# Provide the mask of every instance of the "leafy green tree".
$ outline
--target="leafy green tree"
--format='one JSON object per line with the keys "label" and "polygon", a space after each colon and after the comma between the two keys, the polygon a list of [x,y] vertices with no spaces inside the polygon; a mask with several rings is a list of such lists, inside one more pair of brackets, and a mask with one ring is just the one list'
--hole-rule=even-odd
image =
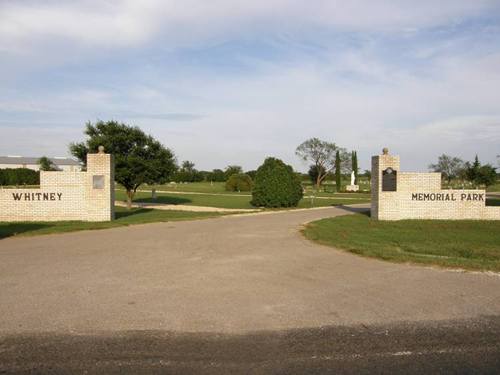
{"label": "leafy green tree", "polygon": [[433,171],[442,173],[442,177],[448,181],[448,183],[453,179],[459,177],[462,173],[465,167],[465,164],[462,159],[444,154],[438,157],[438,162],[435,164],[430,164],[429,169]]}
{"label": "leafy green tree", "polygon": [[[318,190],[320,189],[322,183],[330,172],[334,170],[336,166],[336,161],[335,156],[338,150],[341,154],[345,163],[349,158],[348,154],[345,149],[339,147],[334,143],[323,141],[317,138],[311,138],[299,145],[296,149],[296,155],[300,157],[304,161],[309,162],[316,167],[316,179],[315,183]],[[340,161],[342,163],[342,157]]]}
{"label": "leafy green tree", "polygon": [[220,169],[214,169],[208,174],[207,179],[208,181],[219,182],[223,182],[226,180],[224,171]]}
{"label": "leafy green tree", "polygon": [[56,165],[54,164],[52,160],[45,156],[43,156],[38,160],[38,164],[40,165],[40,170],[43,171],[57,171],[58,169]]}
{"label": "leafy green tree", "polygon": [[225,177],[225,181],[227,181],[229,178],[230,177],[235,174],[239,174],[243,173],[243,170],[241,166],[235,165],[231,165],[227,166],[224,172]]}
{"label": "leafy green tree", "polygon": [[337,192],[340,192],[341,190],[341,160],[340,151],[338,150],[336,151],[335,162],[335,174],[336,188]]}
{"label": "leafy green tree", "polygon": [[276,158],[270,157],[265,159],[264,163],[258,168],[252,193],[252,199],[251,204],[258,207],[289,207],[296,206],[303,197],[303,191],[300,180],[291,166]]}
{"label": "leafy green tree", "polygon": [[187,172],[188,173],[193,173],[195,170],[195,164],[192,162],[185,160],[187,161],[183,161],[181,165],[181,169]]}
{"label": "leafy green tree", "polygon": [[255,179],[257,171],[255,170],[251,170],[244,173],[247,174],[252,180],[253,181]]}
{"label": "leafy green tree", "polygon": [[115,180],[126,189],[127,197],[127,205],[130,210],[133,198],[139,186],[145,183],[150,184],[159,184],[167,182],[177,168],[174,153],[152,137],[144,133],[139,127],[131,126],[114,121],[98,121],[94,124],[87,122],[84,134],[88,137],[85,142],[69,144],[71,153],[86,165],[86,153],[96,152],[101,144],[107,152],[113,154],[115,163]]}
{"label": "leafy green tree", "polygon": [[496,183],[497,177],[496,168],[489,164],[486,164],[479,167],[476,176],[475,180],[476,184],[480,185],[484,185],[487,187],[492,185]]}
{"label": "leafy green tree", "polygon": [[474,162],[472,164],[469,162],[466,163],[465,166],[466,171],[465,172],[466,179],[471,182],[475,182],[479,172],[479,169],[481,165],[478,158],[478,155],[476,154]]}
{"label": "leafy green tree", "polygon": [[[316,165],[311,165],[309,168],[308,172],[308,176],[312,183],[313,184],[317,186],[318,176],[318,169]],[[321,174],[325,174],[325,172],[323,167],[320,167],[319,170]],[[327,178],[326,174],[324,178],[323,178],[321,182],[323,182]]]}
{"label": "leafy green tree", "polygon": [[26,168],[8,168],[6,169],[0,169],[0,185],[12,186],[27,185],[40,185],[40,173],[41,172]]}
{"label": "leafy green tree", "polygon": [[230,176],[228,180],[226,182],[225,189],[228,191],[239,191],[237,192],[246,191],[251,191],[253,186],[253,182],[250,176],[246,174],[235,174],[231,176]]}
{"label": "leafy green tree", "polygon": [[204,177],[203,173],[197,170],[194,163],[189,161],[183,161],[178,171],[174,175],[173,179],[177,182],[196,182],[203,181]]}

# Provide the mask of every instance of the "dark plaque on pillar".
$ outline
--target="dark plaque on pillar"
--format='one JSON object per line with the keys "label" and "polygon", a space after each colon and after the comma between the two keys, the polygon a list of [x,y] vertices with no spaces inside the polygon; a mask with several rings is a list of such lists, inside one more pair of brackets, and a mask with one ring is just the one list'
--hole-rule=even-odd
{"label": "dark plaque on pillar", "polygon": [[388,168],[382,172],[382,191],[397,191],[397,171],[396,171],[391,168]]}

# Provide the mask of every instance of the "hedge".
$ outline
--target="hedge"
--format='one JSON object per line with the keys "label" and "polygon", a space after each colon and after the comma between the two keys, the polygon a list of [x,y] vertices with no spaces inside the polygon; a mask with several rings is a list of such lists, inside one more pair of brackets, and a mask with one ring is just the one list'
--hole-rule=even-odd
{"label": "hedge", "polygon": [[6,186],[33,185],[40,185],[40,172],[36,171],[26,168],[16,168],[12,169],[6,168],[8,169],[0,169],[0,185]]}

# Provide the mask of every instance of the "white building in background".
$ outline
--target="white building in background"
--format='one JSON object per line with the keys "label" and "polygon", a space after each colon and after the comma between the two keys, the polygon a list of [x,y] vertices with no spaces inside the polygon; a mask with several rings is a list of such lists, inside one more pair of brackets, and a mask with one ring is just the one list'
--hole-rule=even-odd
{"label": "white building in background", "polygon": [[[0,169],[15,168],[26,168],[38,171],[40,168],[38,161],[41,157],[33,157],[11,156],[0,156]],[[71,158],[65,157],[55,157],[53,158],[49,158],[56,167],[61,171],[82,171],[82,165],[77,161]]]}

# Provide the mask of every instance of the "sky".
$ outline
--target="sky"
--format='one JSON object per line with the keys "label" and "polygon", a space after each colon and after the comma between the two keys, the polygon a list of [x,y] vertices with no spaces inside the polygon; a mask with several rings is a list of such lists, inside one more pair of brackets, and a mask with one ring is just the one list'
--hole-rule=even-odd
{"label": "sky", "polygon": [[83,129],[86,122],[115,120],[140,127],[174,151],[179,162],[191,159],[201,171],[237,164],[248,170],[257,168],[267,156],[277,156],[301,171],[308,167],[295,154],[295,148],[306,139],[316,137],[358,152],[360,168],[369,169],[371,155],[380,154],[383,147],[401,156],[402,170],[423,171],[443,153],[471,160],[477,152],[481,161],[499,166],[497,157],[500,153],[500,1],[473,0],[365,0],[251,0],[132,0],[100,1],[0,0],[0,155],[47,156],[68,156],[68,143],[84,139]]}

